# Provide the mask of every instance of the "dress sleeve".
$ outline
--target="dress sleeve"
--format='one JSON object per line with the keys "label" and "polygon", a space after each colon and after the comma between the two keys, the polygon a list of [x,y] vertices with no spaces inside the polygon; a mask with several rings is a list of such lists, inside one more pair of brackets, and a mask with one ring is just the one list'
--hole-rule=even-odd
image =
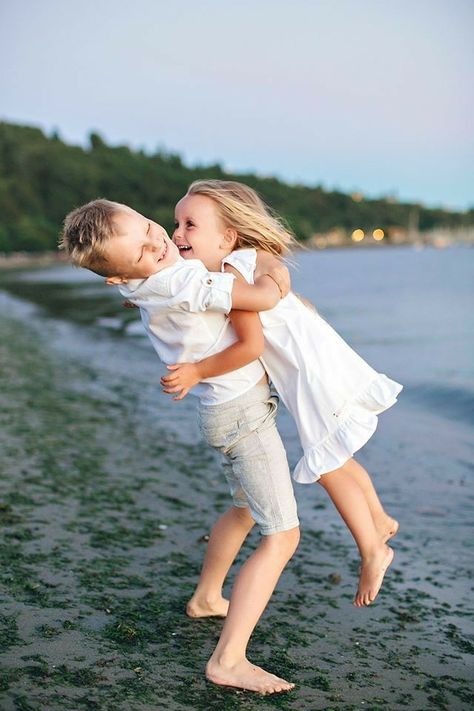
{"label": "dress sleeve", "polygon": [[256,267],[257,255],[257,250],[251,248],[236,250],[222,260],[222,270],[226,263],[233,267],[242,274],[247,283],[252,284],[254,283],[254,275]]}
{"label": "dress sleeve", "polygon": [[195,268],[173,276],[170,281],[169,286],[170,291],[173,295],[172,300],[174,307],[193,312],[201,312],[210,310],[228,314],[232,307],[232,289],[235,276],[228,273],[217,273]]}

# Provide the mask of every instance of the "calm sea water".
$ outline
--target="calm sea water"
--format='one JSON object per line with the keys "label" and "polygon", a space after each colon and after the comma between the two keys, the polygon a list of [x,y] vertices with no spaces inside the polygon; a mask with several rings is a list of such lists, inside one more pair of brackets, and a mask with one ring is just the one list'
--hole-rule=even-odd
{"label": "calm sea water", "polygon": [[[423,570],[443,570],[442,577],[451,576],[452,589],[445,592],[447,601],[472,594],[472,570],[474,563],[472,536],[474,449],[474,249],[464,248],[442,250],[401,248],[392,250],[346,251],[303,254],[293,277],[295,287],[314,301],[320,311],[339,332],[371,365],[404,385],[398,403],[379,418],[379,429],[357,456],[370,471],[388,509],[401,519],[407,546],[403,562],[407,583],[418,581]],[[296,457],[297,443],[288,418],[284,417],[290,457]],[[302,507],[309,504],[304,496]]]}
{"label": "calm sea water", "polygon": [[[419,576],[432,579],[428,572],[439,571],[446,584],[435,592],[441,600],[466,600],[472,588],[473,548],[472,525],[472,475],[474,467],[474,325],[472,316],[474,301],[474,249],[462,247],[443,250],[402,248],[299,253],[293,273],[294,289],[309,298],[352,347],[375,368],[405,385],[398,404],[382,415],[378,431],[357,457],[370,470],[387,509],[401,520],[404,576],[407,585],[421,585]],[[120,379],[129,386],[129,406],[186,442],[199,440],[191,398],[176,404],[159,392],[160,367],[152,349],[137,323],[123,328],[123,320],[137,317],[119,306],[121,299],[92,274],[64,266],[27,272],[4,284],[3,305],[20,318],[29,318],[35,309],[35,327],[48,332],[50,344],[72,358],[86,359],[100,375],[93,386],[106,398],[110,381]],[[308,486],[297,486],[303,526],[332,527],[341,537],[347,534],[331,506],[323,510],[314,503],[325,499],[318,486],[308,496]],[[287,413],[281,411],[279,423],[291,464],[299,458],[299,447],[293,423]]]}

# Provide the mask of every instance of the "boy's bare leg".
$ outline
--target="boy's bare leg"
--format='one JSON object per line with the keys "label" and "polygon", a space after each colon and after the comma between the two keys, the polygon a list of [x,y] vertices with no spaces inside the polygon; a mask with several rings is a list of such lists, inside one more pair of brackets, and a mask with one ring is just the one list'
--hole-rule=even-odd
{"label": "boy's bare leg", "polygon": [[384,575],[393,558],[393,550],[382,541],[375,526],[370,509],[363,490],[355,479],[348,475],[345,466],[325,474],[320,478],[319,482],[326,490],[352,534],[359,549],[362,561],[358,588],[354,601],[355,606],[359,607],[370,604],[376,597],[382,584]]}
{"label": "boy's bare leg", "polygon": [[250,514],[248,507],[232,507],[218,519],[211,532],[198,584],[195,591],[186,608],[186,613],[191,617],[226,616],[229,603],[222,595],[222,588],[228,572],[235,558],[247,536],[254,524],[254,521]]}
{"label": "boy's bare leg", "polygon": [[369,474],[356,460],[352,458],[343,467],[359,485],[363,491],[371,512],[372,517],[376,528],[383,542],[387,542],[391,538],[398,532],[399,524],[397,520],[389,516],[384,509],[373,484]]}
{"label": "boy's bare leg", "polygon": [[299,528],[294,528],[289,531],[263,536],[259,546],[242,567],[235,582],[232,592],[228,614],[218,643],[206,667],[206,677],[215,684],[240,688],[266,694],[289,690],[295,685],[252,664],[246,657],[246,648],[251,635],[272,593],[285,566],[295,551],[299,541]]}

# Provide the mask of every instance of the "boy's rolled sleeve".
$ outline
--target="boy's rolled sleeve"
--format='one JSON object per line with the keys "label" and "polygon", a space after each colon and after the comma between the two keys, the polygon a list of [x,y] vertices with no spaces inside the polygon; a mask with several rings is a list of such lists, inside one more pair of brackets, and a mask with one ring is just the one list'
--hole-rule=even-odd
{"label": "boy's rolled sleeve", "polygon": [[229,273],[213,273],[209,272],[201,278],[202,288],[200,291],[200,302],[196,310],[203,311],[208,310],[229,313],[232,308],[232,289],[235,276]]}
{"label": "boy's rolled sleeve", "polygon": [[208,310],[228,314],[232,307],[232,289],[235,276],[229,273],[208,272],[205,268],[194,268],[173,277],[169,285],[170,293],[173,294],[172,300],[173,306],[191,312],[202,312]]}

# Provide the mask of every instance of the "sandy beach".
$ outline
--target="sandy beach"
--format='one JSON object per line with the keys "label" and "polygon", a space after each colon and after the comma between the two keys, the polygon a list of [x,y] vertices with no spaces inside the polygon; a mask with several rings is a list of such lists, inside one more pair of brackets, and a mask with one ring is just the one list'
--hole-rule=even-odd
{"label": "sandy beach", "polygon": [[[464,410],[455,395],[461,381],[445,379],[445,394],[428,389],[421,362],[409,372],[410,348],[407,332],[388,348],[385,366],[406,385],[403,401],[381,418],[381,428],[359,458],[372,472],[389,511],[401,521],[401,532],[394,542],[396,559],[376,604],[361,611],[350,605],[357,583],[357,557],[354,544],[320,487],[297,486],[302,522],[302,541],[251,641],[249,658],[296,683],[294,692],[269,698],[215,687],[204,680],[203,668],[223,625],[219,619],[191,621],[183,611],[197,578],[210,526],[230,502],[216,456],[199,438],[191,399],[174,405],[159,392],[160,368],[152,351],[134,333],[131,315],[94,279],[56,278],[54,269],[0,274],[1,373],[0,378],[1,434],[0,522],[2,529],[0,644],[0,706],[3,711],[78,710],[125,711],[211,711],[270,709],[304,710],[469,709],[473,705],[472,504],[472,449],[469,390]],[[292,462],[298,457],[296,437],[284,412],[280,423]],[[304,292],[316,255],[303,255],[295,281]],[[323,307],[336,313],[343,295],[334,287]],[[389,273],[402,253],[383,251]],[[380,347],[375,338],[359,344],[371,356]],[[333,268],[333,284],[343,261],[324,255]],[[239,560],[255,545],[259,534],[252,533]],[[374,308],[373,330],[383,314]],[[346,253],[345,260],[363,258]],[[456,322],[450,301],[451,325]]]}

